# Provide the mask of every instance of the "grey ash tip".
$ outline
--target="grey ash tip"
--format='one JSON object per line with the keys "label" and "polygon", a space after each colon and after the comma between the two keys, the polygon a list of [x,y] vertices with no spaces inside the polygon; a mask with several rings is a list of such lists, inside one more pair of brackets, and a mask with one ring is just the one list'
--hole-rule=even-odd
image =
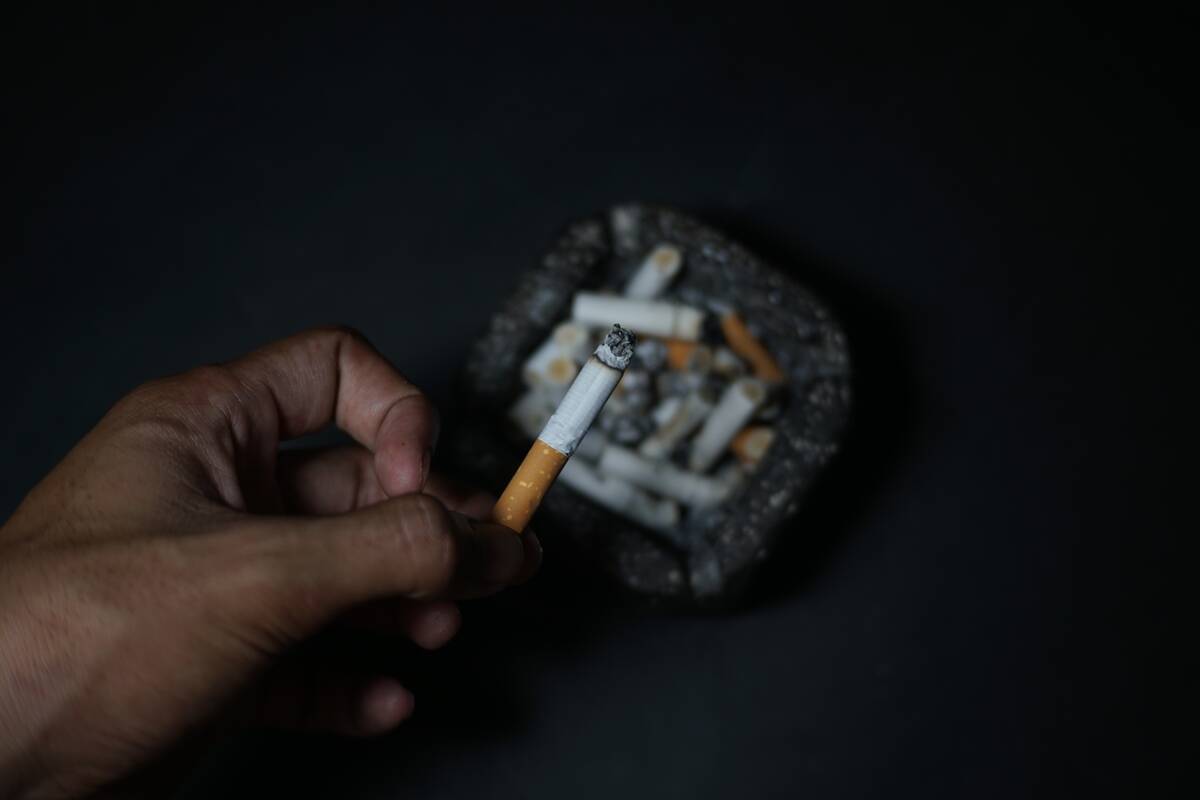
{"label": "grey ash tip", "polygon": [[636,340],[633,334],[618,324],[615,324],[596,351],[596,355],[599,360],[607,365],[616,369],[623,370],[628,366],[634,354]]}

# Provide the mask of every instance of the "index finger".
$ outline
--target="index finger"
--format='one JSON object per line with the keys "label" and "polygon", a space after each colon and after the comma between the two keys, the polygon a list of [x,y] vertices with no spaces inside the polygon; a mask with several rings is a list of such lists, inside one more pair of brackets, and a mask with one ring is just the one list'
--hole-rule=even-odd
{"label": "index finger", "polygon": [[237,406],[250,414],[249,424],[275,430],[279,439],[292,438],[318,430],[332,422],[373,452],[376,472],[384,492],[390,496],[419,491],[426,480],[438,430],[437,412],[421,391],[404,377],[356,331],[337,326],[307,331],[265,346],[226,366],[251,395],[237,398]]}

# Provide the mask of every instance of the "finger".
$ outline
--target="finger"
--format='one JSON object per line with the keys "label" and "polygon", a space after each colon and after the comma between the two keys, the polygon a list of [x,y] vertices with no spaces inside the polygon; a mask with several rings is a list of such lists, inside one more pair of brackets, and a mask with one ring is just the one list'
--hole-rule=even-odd
{"label": "finger", "polygon": [[[496,500],[492,494],[464,485],[444,475],[436,474],[430,477],[423,491],[438,498],[450,508],[474,519],[489,519]],[[539,538],[531,528],[527,528],[521,535],[525,556],[522,571],[511,581],[512,585],[518,585],[530,579],[537,571],[542,563],[543,553]]]}
{"label": "finger", "polygon": [[404,598],[397,598],[375,601],[353,609],[340,620],[353,627],[387,634],[402,633],[423,649],[434,650],[445,645],[456,635],[462,624],[462,616],[456,604],[446,600],[421,601]]}
{"label": "finger", "polygon": [[497,592],[524,572],[525,542],[507,529],[491,523],[470,520],[427,495],[413,493],[346,514],[323,517],[264,517],[244,519],[232,533],[234,544],[218,535],[203,537],[214,567],[205,573],[213,602],[240,622],[246,635],[264,634],[272,649],[303,637],[355,606],[383,598],[406,597],[417,599],[477,597]]}
{"label": "finger", "polygon": [[439,499],[450,509],[476,519],[485,519],[489,517],[496,500],[494,496],[484,491],[467,486],[442,474],[433,474],[428,479],[423,491]]}
{"label": "finger", "polygon": [[226,392],[225,411],[234,416],[245,415],[248,428],[273,432],[280,439],[294,438],[320,429],[332,421],[374,454],[379,482],[387,495],[394,496],[419,490],[427,476],[438,431],[437,412],[425,396],[354,330],[338,328],[324,328],[305,332],[269,345],[227,365],[235,387]]}
{"label": "finger", "polygon": [[261,688],[255,721],[264,725],[300,731],[330,733],[351,736],[373,736],[392,730],[412,713],[415,699],[404,686],[391,677],[352,675],[295,663],[269,675]]}
{"label": "finger", "polygon": [[323,449],[283,451],[279,453],[277,465],[277,479],[285,510],[292,513],[328,515],[344,513],[380,502],[386,495],[376,473],[373,454],[363,446],[351,445]]}

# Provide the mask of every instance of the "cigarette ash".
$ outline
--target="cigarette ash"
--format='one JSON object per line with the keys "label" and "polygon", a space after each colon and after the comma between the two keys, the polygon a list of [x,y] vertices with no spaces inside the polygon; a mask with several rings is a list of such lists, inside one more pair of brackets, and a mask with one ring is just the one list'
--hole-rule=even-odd
{"label": "cigarette ash", "polygon": [[625,370],[634,356],[636,339],[630,331],[623,329],[618,322],[612,327],[596,350],[595,355],[605,364],[616,369]]}
{"label": "cigarette ash", "polygon": [[[597,357],[623,359],[624,377],[543,503],[538,530],[568,535],[623,587],[654,599],[711,605],[732,599],[785,533],[806,491],[836,450],[850,405],[849,368],[844,336],[827,309],[796,283],[714,231],[673,210],[627,205],[570,226],[539,268],[530,272],[471,353],[463,375],[464,401],[473,414],[449,441],[459,466],[492,485],[502,486],[597,344]],[[497,425],[498,408],[511,424]],[[630,331],[639,335],[635,353]]]}

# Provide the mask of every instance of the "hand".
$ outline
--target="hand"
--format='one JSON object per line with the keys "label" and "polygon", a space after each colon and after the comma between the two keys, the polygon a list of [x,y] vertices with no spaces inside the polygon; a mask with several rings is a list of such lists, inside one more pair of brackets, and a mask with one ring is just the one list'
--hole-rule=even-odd
{"label": "hand", "polygon": [[[482,521],[491,507],[486,496],[459,493],[428,473],[438,425],[431,403],[355,333],[342,330],[316,330],[279,342],[225,366],[205,367],[143,386],[119,402],[30,494],[0,531],[0,796],[79,796],[124,777],[213,719],[237,697],[253,694],[259,720],[364,735],[390,730],[412,711],[413,697],[394,679],[378,676],[313,677],[299,663],[280,673],[266,670],[277,656],[336,619],[388,624],[424,647],[437,648],[455,634],[461,619],[452,599],[486,595],[529,576],[541,560],[537,540]],[[359,445],[322,451],[278,451],[279,442],[317,430],[333,421]]]}

